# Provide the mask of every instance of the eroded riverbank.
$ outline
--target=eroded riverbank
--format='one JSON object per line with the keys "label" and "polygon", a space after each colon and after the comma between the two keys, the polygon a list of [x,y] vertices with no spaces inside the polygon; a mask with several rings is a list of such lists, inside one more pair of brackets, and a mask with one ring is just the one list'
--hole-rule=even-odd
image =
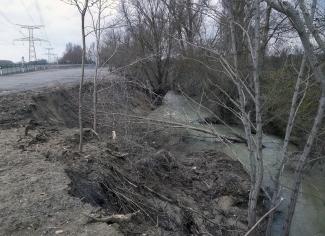
{"label": "eroded riverbank", "polygon": [[[291,235],[297,236],[314,235],[325,235],[325,224],[323,219],[325,218],[325,184],[325,177],[321,167],[316,167],[308,172],[303,181],[300,195],[299,197],[291,231]],[[163,105],[151,114],[152,116],[182,122],[213,131],[217,134],[229,136],[234,134],[244,136],[243,130],[239,129],[238,127],[219,124],[203,124],[197,121],[204,120],[212,116],[211,112],[192,101],[184,97],[173,92],[169,92],[166,96]],[[186,135],[188,144],[192,144],[193,148],[197,149],[201,147],[207,149],[213,147],[240,161],[246,169],[249,169],[249,157],[246,145],[242,143],[220,144],[214,137],[188,129]],[[279,158],[283,142],[280,138],[270,135],[264,135],[263,140],[264,150],[263,148],[265,174],[264,175],[263,185],[266,192],[273,185],[272,181],[272,177],[279,165]],[[283,218],[291,191],[290,188],[293,178],[293,174],[292,170],[286,170],[282,183],[282,195],[285,200],[277,212],[276,223],[273,229],[273,235],[279,235],[282,228]],[[295,145],[289,145],[289,151],[294,152],[299,151]]]}
{"label": "eroded riverbank", "polygon": [[[85,151],[81,154],[77,152],[78,136],[76,126],[76,89],[26,93],[9,97],[2,97],[2,106],[6,111],[2,117],[1,144],[7,150],[1,152],[1,231],[8,235],[20,235],[23,231],[33,235],[52,235],[56,232],[65,235],[108,235],[136,235],[140,233],[148,235],[195,235],[200,234],[223,235],[241,235],[247,231],[247,207],[249,184],[249,177],[240,163],[211,146],[207,148],[189,143],[185,132],[171,127],[130,118],[134,116],[150,116],[154,108],[146,96],[142,91],[124,84],[110,84],[100,86],[100,136],[98,137],[88,130],[85,137]],[[106,215],[131,213],[141,211],[128,223],[115,224],[91,223],[84,214]],[[91,96],[91,87],[87,86],[85,98],[86,102]],[[111,130],[117,131],[117,141],[111,141]],[[265,211],[260,204],[260,215]],[[85,114],[91,114],[90,110],[85,110]],[[16,96],[18,100],[14,103]]]}

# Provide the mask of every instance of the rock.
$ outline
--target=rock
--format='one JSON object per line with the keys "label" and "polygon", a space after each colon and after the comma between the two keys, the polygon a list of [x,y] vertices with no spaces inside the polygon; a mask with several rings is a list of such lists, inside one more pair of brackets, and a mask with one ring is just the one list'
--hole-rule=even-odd
{"label": "rock", "polygon": [[226,212],[230,210],[230,209],[233,205],[234,203],[234,199],[230,196],[223,196],[217,199],[217,204],[220,209]]}
{"label": "rock", "polygon": [[238,219],[229,218],[228,220],[227,218],[227,225],[236,227],[237,228],[243,230],[243,232],[246,232],[248,230],[248,226],[243,223],[239,221],[238,220]]}
{"label": "rock", "polygon": [[[214,219],[211,220],[217,224],[221,224],[222,222],[223,217],[221,214],[220,216],[218,212],[214,212],[214,216],[215,215]],[[210,223],[210,225],[211,227],[216,226],[214,224]]]}

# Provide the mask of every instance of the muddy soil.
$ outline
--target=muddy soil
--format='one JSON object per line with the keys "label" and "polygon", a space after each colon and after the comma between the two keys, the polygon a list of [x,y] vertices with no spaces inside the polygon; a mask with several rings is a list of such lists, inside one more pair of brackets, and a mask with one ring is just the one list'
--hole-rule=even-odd
{"label": "muddy soil", "polygon": [[51,89],[32,91],[27,91],[19,93],[13,93],[6,95],[0,95],[0,128],[5,129],[15,127],[21,127],[31,120],[37,121],[40,125],[50,126],[52,125],[57,126],[72,127],[76,125],[78,111],[76,105],[76,88],[62,89],[64,88],[55,88]]}
{"label": "muddy soil", "polygon": [[25,139],[24,128],[17,129],[9,129],[0,131],[0,150],[1,148],[0,160],[0,235],[53,235],[57,234],[68,235],[107,235],[107,232],[119,232],[114,227],[101,223],[91,225],[87,224],[87,219],[82,218],[82,212],[90,211],[94,208],[76,198],[72,198],[68,193],[70,180],[64,171],[65,167],[61,162],[48,162],[42,153],[57,146],[53,138],[59,133],[51,131],[46,131],[47,135],[52,138],[48,140],[30,142],[38,135],[38,131],[30,131],[30,137]]}
{"label": "muddy soil", "polygon": [[[166,129],[141,122],[135,122],[124,115],[147,115],[153,108],[146,96],[141,90],[109,84],[104,84],[100,89],[99,109],[101,129],[99,137],[89,129],[85,130],[85,149],[83,153],[77,153],[78,139],[77,123],[76,88],[66,89],[59,88],[48,91],[27,92],[0,97],[1,108],[0,153],[0,235],[243,235],[247,230],[247,206],[249,186],[249,177],[239,162],[216,150],[203,150],[193,151],[181,137],[175,142],[169,142],[166,138]],[[139,212],[128,222],[110,224],[92,220],[91,216],[102,217],[114,214],[125,214]],[[118,136],[117,140],[110,140],[112,130],[116,131]],[[85,96],[86,103],[91,104],[91,93]],[[86,87],[86,91],[91,92],[91,87]],[[260,205],[261,215],[264,208]],[[263,225],[259,230],[263,231]]]}

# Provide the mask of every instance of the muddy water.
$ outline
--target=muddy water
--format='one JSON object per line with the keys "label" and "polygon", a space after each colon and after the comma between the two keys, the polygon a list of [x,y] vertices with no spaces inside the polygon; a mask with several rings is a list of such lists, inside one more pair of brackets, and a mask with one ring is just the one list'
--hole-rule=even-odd
{"label": "muddy water", "polygon": [[[325,235],[325,179],[324,174],[314,171],[304,178],[301,189],[301,193],[299,197],[291,231],[291,236],[316,236]],[[206,129],[212,130],[219,134],[232,135],[235,133],[244,136],[243,131],[236,127],[232,127],[224,125],[200,125],[198,121],[210,116],[211,113],[197,104],[182,96],[170,92],[164,97],[163,105],[154,111],[150,116],[159,119],[165,119],[194,125]],[[187,130],[187,141],[192,144],[192,148],[210,148],[222,150],[229,155],[237,159],[249,170],[249,158],[247,148],[245,144],[223,144],[216,142],[215,138],[195,131]],[[264,175],[263,185],[264,189],[268,189],[272,184],[272,178],[279,164],[280,151],[282,147],[283,141],[277,137],[266,134],[263,138],[264,150],[263,148],[265,174]],[[284,214],[288,201],[293,175],[292,171],[286,171],[282,183],[283,187],[282,194],[285,200],[279,209],[276,215],[276,223],[273,229],[273,235],[278,236],[281,231]],[[289,146],[290,151],[297,151],[297,148],[293,145]]]}

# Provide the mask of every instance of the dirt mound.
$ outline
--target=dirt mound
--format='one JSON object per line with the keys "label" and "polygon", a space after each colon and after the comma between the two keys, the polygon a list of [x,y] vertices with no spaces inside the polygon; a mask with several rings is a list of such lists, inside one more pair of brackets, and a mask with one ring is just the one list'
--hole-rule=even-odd
{"label": "dirt mound", "polygon": [[0,97],[1,114],[0,123],[1,128],[7,128],[25,126],[32,120],[43,125],[52,125],[68,127],[74,127],[77,123],[77,113],[78,109],[72,91],[74,90],[67,90],[61,88],[42,91],[32,91],[14,94],[4,95]]}
{"label": "dirt mound", "polygon": [[71,92],[64,90],[58,90],[47,94],[42,94],[32,97],[33,103],[29,105],[31,112],[32,118],[40,122],[51,125],[56,125],[68,127],[68,128],[76,126],[78,118],[78,108],[75,99],[71,96]]}
{"label": "dirt mound", "polygon": [[[78,125],[78,95],[79,87],[75,85],[67,88],[59,87],[14,93],[0,96],[0,128],[7,128],[26,126],[32,120],[44,126],[77,127]],[[118,80],[102,80],[98,85],[98,123],[111,126],[122,124],[114,114],[129,113],[143,115],[151,111],[152,107],[149,96],[143,92],[141,88],[127,80],[121,78]],[[84,127],[90,126],[92,119],[92,113],[93,87],[92,83],[84,83],[83,101]]]}
{"label": "dirt mound", "polygon": [[[120,224],[120,230],[126,235],[137,235],[141,234],[152,235],[199,235],[207,233],[213,235],[242,235],[247,229],[247,206],[249,186],[249,178],[239,162],[233,160],[224,154],[214,151],[187,153],[183,156],[178,156],[166,150],[157,150],[148,146],[136,151],[133,147],[127,148],[127,145],[101,142],[90,140],[85,146],[84,154],[80,155],[72,151],[51,154],[47,156],[56,156],[55,159],[65,163],[67,174],[71,180],[69,193],[100,209],[97,214],[105,215],[134,213],[140,209],[140,214],[134,217],[131,222]],[[69,142],[70,138],[64,138],[64,149],[70,150],[75,144]],[[117,153],[124,153],[123,157]]]}

